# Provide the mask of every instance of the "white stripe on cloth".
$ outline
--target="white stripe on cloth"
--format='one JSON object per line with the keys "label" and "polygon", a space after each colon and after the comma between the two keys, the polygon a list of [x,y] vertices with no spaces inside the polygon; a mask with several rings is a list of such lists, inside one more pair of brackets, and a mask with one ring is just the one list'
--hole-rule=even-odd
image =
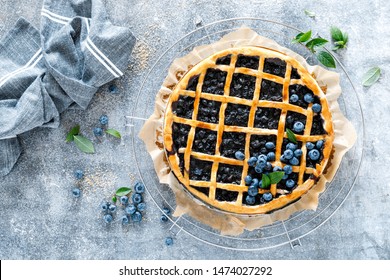
{"label": "white stripe on cloth", "polygon": [[51,20],[58,23],[65,25],[67,22],[57,19],[42,11],[41,14],[41,15],[46,17]]}
{"label": "white stripe on cloth", "polygon": [[46,13],[50,15],[55,18],[68,22],[69,21],[73,19],[71,18],[70,18],[56,14],[48,10],[43,7],[41,11]]}
{"label": "white stripe on cloth", "polygon": [[89,34],[90,31],[89,20],[88,18],[83,18],[85,19],[87,32]]}
{"label": "white stripe on cloth", "polygon": [[24,71],[29,69],[35,67],[36,64],[41,60],[43,56],[41,52],[42,52],[42,49],[39,49],[34,55],[27,63],[26,65],[8,74],[2,78],[0,80],[0,87],[6,83],[9,79],[19,74]]}
{"label": "white stripe on cloth", "polygon": [[103,66],[117,78],[119,77],[118,74],[117,74],[104,62],[105,61],[101,59],[88,44],[87,42],[86,44],[85,44],[87,48],[95,57]]}

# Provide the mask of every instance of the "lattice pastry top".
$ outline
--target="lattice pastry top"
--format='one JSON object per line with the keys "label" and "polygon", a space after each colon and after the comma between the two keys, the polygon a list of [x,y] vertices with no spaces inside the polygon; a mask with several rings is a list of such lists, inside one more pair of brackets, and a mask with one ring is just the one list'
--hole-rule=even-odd
{"label": "lattice pastry top", "polygon": [[[313,186],[326,167],[332,149],[333,139],[333,124],[325,95],[315,80],[301,64],[293,58],[273,50],[257,47],[240,47],[221,51],[200,62],[184,75],[171,94],[166,110],[164,121],[164,145],[170,166],[174,174],[180,182],[193,196],[207,204],[223,211],[244,214],[258,214],[267,213],[285,206],[297,200]],[[283,178],[277,183],[263,185],[261,179],[277,171],[285,172]],[[296,143],[287,135],[288,130],[292,131],[297,139]]]}

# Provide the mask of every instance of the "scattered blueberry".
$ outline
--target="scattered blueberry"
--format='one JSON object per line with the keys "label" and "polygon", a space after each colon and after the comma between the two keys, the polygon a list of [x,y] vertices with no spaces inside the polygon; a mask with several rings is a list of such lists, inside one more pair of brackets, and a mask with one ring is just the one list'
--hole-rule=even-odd
{"label": "scattered blueberry", "polygon": [[275,153],[273,152],[269,152],[267,155],[267,160],[270,161],[274,161],[275,159]]}
{"label": "scattered blueberry", "polygon": [[301,156],[302,156],[302,150],[300,149],[296,149],[294,152],[294,156],[298,158]]}
{"label": "scattered blueberry", "polygon": [[296,121],[298,122],[295,122],[293,126],[293,130],[298,133],[303,131],[304,129],[304,124],[302,122]]}
{"label": "scattered blueberry", "polygon": [[248,195],[255,197],[258,193],[258,189],[259,188],[252,186],[248,188]]}
{"label": "scattered blueberry", "polygon": [[134,187],[135,192],[139,194],[144,193],[145,189],[145,187],[141,182],[137,182]]}
{"label": "scattered blueberry", "polygon": [[268,202],[272,200],[273,198],[272,194],[268,192],[266,193],[264,193],[263,196],[264,201]]}
{"label": "scattered blueberry", "polygon": [[308,142],[307,141],[306,146],[308,150],[312,150],[315,146],[312,142]]}
{"label": "scattered blueberry", "polygon": [[317,149],[313,149],[309,151],[308,155],[310,159],[315,161],[319,159],[320,157],[320,153]]}
{"label": "scattered blueberry", "polygon": [[293,151],[295,151],[297,149],[297,145],[296,145],[293,143],[289,143],[286,145],[286,149]]}
{"label": "scattered blueberry", "polygon": [[257,178],[253,178],[251,184],[251,186],[256,187],[260,186],[259,185],[259,180]]}
{"label": "scattered blueberry", "polygon": [[299,96],[296,94],[292,94],[290,97],[290,102],[294,103],[298,101],[299,100]]}
{"label": "scattered blueberry", "polygon": [[256,173],[263,173],[263,168],[262,168],[258,165],[256,165],[255,170]]}
{"label": "scattered blueberry", "polygon": [[138,211],[142,212],[145,211],[146,207],[146,203],[142,202],[143,203],[139,203],[137,206]]}
{"label": "scattered blueberry", "polygon": [[292,173],[293,172],[292,167],[291,165],[285,165],[283,169],[286,175],[287,174],[288,175]]}
{"label": "scattered blueberry", "polygon": [[320,149],[323,147],[324,141],[322,140],[320,140],[316,142],[316,146],[319,150]]}
{"label": "scattered blueberry", "polygon": [[293,166],[299,165],[299,161],[296,157],[292,157],[294,158],[290,159],[290,161],[289,161],[291,165],[295,165]]}
{"label": "scattered blueberry", "polygon": [[238,160],[244,160],[245,158],[244,152],[243,154],[241,151],[236,151],[235,154],[235,158]]}
{"label": "scattered blueberry", "polygon": [[272,142],[266,142],[265,147],[268,149],[274,149],[275,148],[275,144]]}
{"label": "scattered blueberry", "polygon": [[283,154],[285,158],[285,159],[290,160],[293,156],[293,154],[294,156],[293,151],[289,150],[285,150]]}
{"label": "scattered blueberry", "polygon": [[174,245],[173,244],[173,239],[171,237],[167,237],[165,240],[165,244],[168,246]]}
{"label": "scattered blueberry", "polygon": [[72,193],[73,197],[77,198],[80,197],[81,193],[81,190],[80,189],[76,187],[77,188],[73,188],[72,191]]}
{"label": "scattered blueberry", "polygon": [[116,94],[118,93],[118,90],[116,85],[114,84],[110,84],[108,88],[111,93]]}
{"label": "scattered blueberry", "polygon": [[295,185],[295,181],[291,179],[288,179],[286,182],[286,187],[290,189],[292,189]]}
{"label": "scattered blueberry", "polygon": [[121,218],[122,224],[125,225],[129,224],[129,220],[127,215],[123,215]]}
{"label": "scattered blueberry", "polygon": [[168,220],[168,217],[167,216],[163,214],[160,219],[160,221],[165,222],[169,221]]}
{"label": "scattered blueberry", "polygon": [[112,222],[113,218],[111,214],[106,214],[106,216],[105,214],[103,218],[104,220],[107,224]]}
{"label": "scattered blueberry", "polygon": [[95,127],[93,130],[94,135],[98,137],[103,136],[103,129],[99,127]]}
{"label": "scattered blueberry", "polygon": [[314,99],[312,94],[310,93],[308,93],[304,95],[304,101],[307,103],[312,103]]}
{"label": "scattered blueberry", "polygon": [[135,213],[137,209],[135,205],[131,204],[129,205],[125,208],[125,212],[129,215],[131,215]]}
{"label": "scattered blueberry", "polygon": [[116,208],[117,208],[114,204],[110,204],[112,205],[109,205],[108,210],[113,213],[116,212]]}
{"label": "scattered blueberry", "polygon": [[273,172],[281,171],[284,169],[280,168],[282,167],[276,166],[273,168]]}
{"label": "scattered blueberry", "polygon": [[129,198],[126,196],[121,196],[120,199],[121,204],[123,205],[127,205],[128,203]]}
{"label": "scattered blueberry", "polygon": [[252,177],[249,175],[248,174],[245,178],[245,182],[247,185],[251,184],[252,180]]}
{"label": "scattered blueberry", "polygon": [[99,122],[103,125],[107,125],[108,123],[108,116],[106,115],[101,115],[99,119]]}
{"label": "scattered blueberry", "polygon": [[313,112],[318,113],[320,112],[322,108],[320,104],[316,103],[314,104],[313,104],[312,108]]}
{"label": "scattered blueberry", "polygon": [[110,204],[106,202],[102,202],[100,206],[100,209],[104,212],[108,210],[109,205]]}
{"label": "scattered blueberry", "polygon": [[247,202],[245,203],[251,205],[255,204],[255,200],[256,200],[254,196],[248,195],[247,194],[245,201]]}
{"label": "scattered blueberry", "polygon": [[165,207],[164,206],[163,211],[166,215],[170,215],[171,211],[169,208]]}
{"label": "scattered blueberry", "polygon": [[132,221],[136,222],[140,222],[142,219],[142,214],[139,212],[137,211],[131,215],[131,217]]}
{"label": "scattered blueberry", "polygon": [[271,171],[272,169],[272,164],[269,162],[268,161],[264,169],[268,171]]}
{"label": "scattered blueberry", "polygon": [[81,180],[84,176],[84,172],[82,170],[78,169],[74,171],[74,175],[76,179]]}
{"label": "scattered blueberry", "polygon": [[253,167],[254,166],[255,166],[257,162],[257,158],[256,157],[252,157],[250,158],[249,158],[247,162],[248,162],[248,165]]}

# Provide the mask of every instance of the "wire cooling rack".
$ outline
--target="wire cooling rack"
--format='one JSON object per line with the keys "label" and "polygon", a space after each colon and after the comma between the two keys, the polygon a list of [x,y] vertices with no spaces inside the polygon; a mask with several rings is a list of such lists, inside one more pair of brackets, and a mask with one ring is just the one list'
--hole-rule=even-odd
{"label": "wire cooling rack", "polygon": [[[357,90],[345,68],[334,53],[331,52],[337,63],[337,71],[340,75],[341,85],[343,92],[338,101],[342,112],[353,124],[358,134],[357,142],[344,157],[332,182],[328,184],[326,189],[320,196],[317,211],[306,210],[295,213],[287,220],[274,223],[254,231],[246,231],[238,236],[225,236],[211,228],[186,215],[175,218],[169,217],[171,223],[170,234],[179,239],[181,235],[186,234],[201,242],[218,247],[236,250],[248,251],[268,249],[284,245],[301,246],[301,239],[315,230],[331,218],[344,202],[353,188],[359,172],[362,160],[365,131],[363,114]],[[235,18],[222,20],[204,25],[200,18],[196,18],[193,30],[183,36],[164,51],[147,72],[140,86],[132,114],[126,117],[128,126],[132,134],[131,141],[135,163],[141,179],[145,185],[148,193],[161,211],[163,206],[175,209],[175,196],[168,186],[160,184],[154,169],[152,160],[146,150],[144,143],[138,138],[138,134],[146,119],[153,113],[155,97],[168,72],[169,67],[175,58],[181,57],[189,53],[194,47],[215,42],[223,36],[244,26],[249,27],[261,35],[270,38],[304,56],[310,64],[318,64],[317,60],[307,49],[300,45],[291,43],[292,38],[301,30],[283,23],[259,18]]]}

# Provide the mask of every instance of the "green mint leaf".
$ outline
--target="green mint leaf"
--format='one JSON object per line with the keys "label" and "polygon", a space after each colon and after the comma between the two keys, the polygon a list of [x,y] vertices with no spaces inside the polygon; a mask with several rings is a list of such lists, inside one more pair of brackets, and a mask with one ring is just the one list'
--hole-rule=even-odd
{"label": "green mint leaf", "polygon": [[299,43],[308,41],[311,37],[312,32],[310,29],[309,31],[305,33],[301,33],[297,34],[293,41],[295,43]]}
{"label": "green mint leaf", "polygon": [[336,64],[334,58],[328,52],[324,51],[319,51],[316,56],[320,63],[327,67],[332,68],[336,68]]}
{"label": "green mint leaf", "polygon": [[77,125],[71,129],[68,133],[66,137],[66,142],[68,143],[74,141],[74,136],[79,134],[80,130],[80,125]]}
{"label": "green mint leaf", "polygon": [[374,67],[370,69],[364,74],[362,81],[363,86],[367,86],[366,87],[373,85],[379,78],[381,74],[381,69],[378,67]]}
{"label": "green mint leaf", "polygon": [[337,46],[341,47],[345,46],[345,42],[343,41],[338,41],[334,42],[334,45]]}
{"label": "green mint leaf", "polygon": [[271,184],[275,184],[279,183],[282,179],[285,173],[286,172],[280,171],[276,171],[274,172],[268,174],[268,175],[270,179]]}
{"label": "green mint leaf", "polygon": [[291,130],[287,128],[286,131],[288,139],[292,142],[296,144],[298,143],[296,137],[296,136]]}
{"label": "green mint leaf", "polygon": [[87,153],[93,153],[95,152],[93,144],[89,139],[83,136],[79,135],[75,135],[74,137],[74,141],[76,145],[82,152]]}
{"label": "green mint leaf", "polygon": [[266,187],[270,186],[271,182],[270,177],[266,174],[262,174],[262,186],[260,187],[264,188],[268,188]]}
{"label": "green mint leaf", "polygon": [[126,187],[122,187],[118,189],[117,188],[116,195],[119,196],[125,196],[132,192],[132,190],[130,188]]}
{"label": "green mint leaf", "polygon": [[112,198],[113,203],[116,203],[117,202],[117,198],[118,197],[114,196]]}
{"label": "green mint leaf", "polygon": [[308,47],[313,53],[315,47],[319,47],[324,45],[329,42],[325,39],[321,38],[315,38],[311,40],[306,43],[306,47]]}
{"label": "green mint leaf", "polygon": [[104,132],[106,133],[113,136],[117,138],[121,138],[121,135],[117,130],[113,129],[108,129]]}
{"label": "green mint leaf", "polygon": [[331,36],[334,41],[344,41],[344,37],[343,34],[340,29],[334,26],[332,26],[331,29]]}
{"label": "green mint leaf", "polygon": [[304,12],[305,14],[311,18],[315,18],[316,14],[313,12],[305,9]]}

